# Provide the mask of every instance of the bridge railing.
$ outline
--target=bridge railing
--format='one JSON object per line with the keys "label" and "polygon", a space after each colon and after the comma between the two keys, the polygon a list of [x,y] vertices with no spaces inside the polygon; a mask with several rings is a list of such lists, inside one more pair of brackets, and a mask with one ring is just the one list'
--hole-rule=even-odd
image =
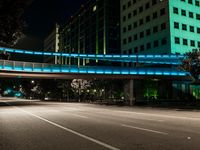
{"label": "bridge railing", "polygon": [[191,76],[189,72],[182,71],[170,68],[136,68],[118,67],[114,67],[110,66],[110,67],[97,66],[93,66],[79,67],[75,66],[57,65],[41,63],[23,62],[18,61],[0,60],[0,70],[9,71],[28,72],[47,73],[62,73],[81,74],[97,74],[116,75],[140,75],[147,76],[145,75],[158,76]]}

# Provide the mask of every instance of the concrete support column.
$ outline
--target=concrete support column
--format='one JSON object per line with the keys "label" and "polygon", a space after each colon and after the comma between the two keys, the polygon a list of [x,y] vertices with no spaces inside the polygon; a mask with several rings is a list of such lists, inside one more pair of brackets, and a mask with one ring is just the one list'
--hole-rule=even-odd
{"label": "concrete support column", "polygon": [[125,81],[124,87],[125,99],[129,101],[129,105],[132,106],[133,106],[135,102],[134,93],[134,81],[132,78],[131,80]]}

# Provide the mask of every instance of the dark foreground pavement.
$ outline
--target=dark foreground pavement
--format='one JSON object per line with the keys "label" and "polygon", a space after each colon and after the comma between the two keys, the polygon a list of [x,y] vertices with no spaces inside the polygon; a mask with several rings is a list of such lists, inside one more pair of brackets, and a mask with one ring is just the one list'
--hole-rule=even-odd
{"label": "dark foreground pavement", "polygon": [[67,103],[44,102],[34,101],[25,101],[14,99],[5,99],[1,98],[0,103],[0,150],[105,150],[120,150],[200,150],[200,112],[196,111],[185,111],[151,108],[139,108],[135,107],[131,108],[125,107],[103,106],[87,104]]}

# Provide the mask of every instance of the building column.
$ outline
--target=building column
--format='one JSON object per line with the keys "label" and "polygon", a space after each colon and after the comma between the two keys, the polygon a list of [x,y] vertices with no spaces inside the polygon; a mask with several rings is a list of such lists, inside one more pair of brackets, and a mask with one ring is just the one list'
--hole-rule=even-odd
{"label": "building column", "polygon": [[126,81],[124,86],[125,98],[126,99],[129,101],[129,105],[132,106],[133,106],[135,102],[134,91],[134,80],[132,79],[127,81]]}

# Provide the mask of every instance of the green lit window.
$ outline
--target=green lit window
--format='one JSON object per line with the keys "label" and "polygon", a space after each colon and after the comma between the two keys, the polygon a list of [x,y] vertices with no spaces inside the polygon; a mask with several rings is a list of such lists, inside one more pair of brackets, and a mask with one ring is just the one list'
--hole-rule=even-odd
{"label": "green lit window", "polygon": [[192,0],[188,0],[189,5],[190,4],[193,4]]}
{"label": "green lit window", "polygon": [[154,40],[154,47],[158,47],[159,45],[159,43],[157,39],[155,42]]}
{"label": "green lit window", "polygon": [[174,27],[175,29],[179,29],[179,23],[178,22],[174,22]]}
{"label": "green lit window", "polygon": [[182,24],[182,30],[187,31],[187,25],[186,24]]}
{"label": "green lit window", "polygon": [[183,45],[188,45],[188,40],[187,39],[183,39]]}
{"label": "green lit window", "polygon": [[174,7],[173,8],[173,12],[174,14],[178,14],[179,12],[178,13],[178,8]]}
{"label": "green lit window", "polygon": [[200,28],[198,26],[197,28],[197,33],[199,33],[200,35]]}
{"label": "green lit window", "polygon": [[186,11],[185,10],[181,10],[181,14],[182,16],[186,16]]}
{"label": "green lit window", "polygon": [[175,44],[180,44],[180,38],[176,37],[175,38]]}
{"label": "green lit window", "polygon": [[195,4],[196,6],[200,6],[200,2],[197,0],[195,0]]}
{"label": "green lit window", "polygon": [[195,47],[195,41],[193,40],[191,40],[190,43],[191,46]]}
{"label": "green lit window", "polygon": [[200,14],[196,14],[196,19],[199,20],[200,20]]}
{"label": "green lit window", "polygon": [[151,49],[151,43],[149,43],[151,42],[147,43],[146,47],[147,49]]}
{"label": "green lit window", "polygon": [[189,16],[190,18],[194,18],[194,14],[191,12],[189,12]]}
{"label": "green lit window", "polygon": [[194,26],[190,26],[190,32],[194,32]]}

